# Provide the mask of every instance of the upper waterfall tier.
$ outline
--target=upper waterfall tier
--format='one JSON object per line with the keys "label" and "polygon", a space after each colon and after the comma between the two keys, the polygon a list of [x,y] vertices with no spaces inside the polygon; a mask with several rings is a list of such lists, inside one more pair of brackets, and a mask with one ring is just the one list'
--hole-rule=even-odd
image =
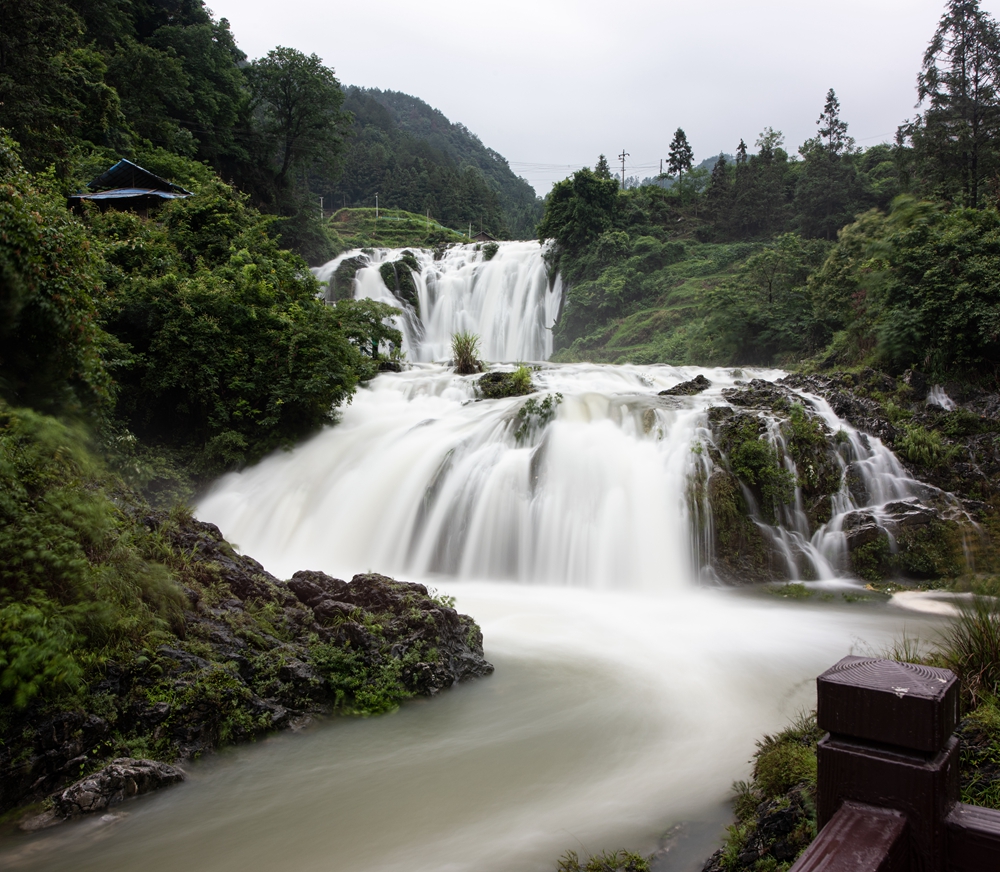
{"label": "upper waterfall tier", "polygon": [[[327,287],[327,298],[369,297],[404,309],[399,321],[407,359],[421,363],[450,359],[452,335],[465,331],[480,336],[480,353],[487,361],[546,361],[552,353],[552,328],[558,316],[562,293],[561,280],[550,283],[544,256],[545,247],[536,242],[501,242],[492,258],[488,260],[486,248],[478,245],[451,246],[436,260],[431,252],[418,249],[372,249],[348,251],[313,272]],[[406,271],[391,289],[385,279]],[[395,264],[395,271],[383,269],[386,264]],[[418,268],[413,270],[407,263],[416,263]]]}

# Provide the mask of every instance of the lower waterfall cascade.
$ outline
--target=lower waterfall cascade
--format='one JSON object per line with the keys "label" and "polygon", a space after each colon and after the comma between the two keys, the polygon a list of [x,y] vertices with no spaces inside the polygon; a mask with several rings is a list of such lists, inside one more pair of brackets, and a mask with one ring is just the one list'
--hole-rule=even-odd
{"label": "lower waterfall cascade", "polygon": [[[457,376],[441,365],[422,364],[398,374],[382,374],[343,411],[341,422],[292,452],[274,455],[254,468],[223,478],[199,505],[198,515],[219,525],[231,539],[281,575],[308,565],[344,577],[373,568],[402,577],[463,579],[647,590],[667,589],[699,576],[712,579],[711,506],[691,499],[691,480],[710,477],[715,463],[707,412],[727,402],[722,394],[751,377],[774,380],[781,372],[710,369],[573,364],[541,366],[532,374],[540,397],[553,397],[554,417],[544,421],[536,398],[476,401],[475,376]],[[878,518],[884,507],[914,501],[929,489],[911,478],[888,448],[837,418],[823,398],[800,394],[801,401],[840,438],[836,455],[843,481],[831,500],[830,519],[810,534],[800,487],[773,525],[757,521],[775,551],[775,578],[827,581],[848,577],[844,519],[863,510]],[[665,399],[657,394],[697,375],[706,376],[713,386],[698,396]],[[847,485],[847,466],[861,483],[862,502]],[[780,448],[781,430],[767,416],[768,437]],[[797,474],[788,452],[783,461]]]}

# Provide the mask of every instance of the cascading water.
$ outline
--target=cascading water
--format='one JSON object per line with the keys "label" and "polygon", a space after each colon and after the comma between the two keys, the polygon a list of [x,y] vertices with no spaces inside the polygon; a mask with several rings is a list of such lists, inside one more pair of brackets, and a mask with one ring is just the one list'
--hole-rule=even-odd
{"label": "cascading water", "polygon": [[[532,242],[499,243],[495,254],[487,260],[487,253],[478,245],[451,246],[437,259],[429,251],[377,249],[349,251],[314,271],[319,280],[328,286],[327,294],[372,298],[404,309],[400,322],[407,359],[416,363],[450,359],[452,335],[459,332],[472,332],[480,337],[480,353],[489,361],[542,361],[552,354],[551,329],[557,319],[562,293],[561,278],[549,279],[544,247]],[[413,302],[399,298],[386,284],[378,268],[385,263],[399,262],[405,251],[410,251],[419,267],[411,272],[416,293]],[[329,287],[344,262],[359,258],[361,264],[348,288]]]}
{"label": "cascading water", "polygon": [[[213,521],[279,575],[307,566],[345,577],[373,568],[406,577],[487,580],[655,591],[687,585],[697,574],[711,574],[712,543],[699,534],[695,514],[711,521],[711,505],[691,503],[690,483],[702,465],[702,479],[711,476],[713,461],[697,447],[712,440],[707,411],[726,402],[721,392],[741,382],[725,369],[699,370],[714,386],[698,396],[664,402],[656,393],[693,376],[693,368],[577,365],[542,366],[532,376],[540,391],[531,398],[476,401],[475,377],[458,377],[442,366],[424,365],[379,378],[344,410],[341,422],[290,454],[277,454],[252,469],[224,478],[201,503],[198,515]],[[910,478],[888,448],[837,418],[823,398],[805,395],[800,398],[840,436],[837,456],[843,482],[833,497],[830,520],[810,535],[799,486],[774,525],[757,521],[786,565],[774,567],[776,578],[828,580],[847,576],[844,518],[863,509],[877,516],[884,504],[920,497],[928,488]],[[773,420],[767,434],[780,449],[784,440]],[[848,488],[847,467],[862,487]],[[550,414],[542,413],[540,397],[549,398]],[[793,475],[798,474],[786,451],[781,452]],[[773,379],[779,372],[755,373]]]}
{"label": "cascading water", "polygon": [[[745,772],[755,739],[814,703],[814,676],[847,653],[876,651],[905,627],[911,637],[938,618],[909,615],[889,604],[833,598],[802,602],[696,584],[712,572],[713,516],[703,483],[730,461],[713,446],[712,413],[745,374],[660,366],[541,365],[532,375],[539,391],[528,398],[478,401],[472,377],[460,377],[430,360],[447,358],[451,331],[466,329],[481,334],[487,359],[528,360],[548,357],[560,290],[549,286],[538,244],[503,244],[491,262],[469,247],[449,251],[440,262],[418,252],[417,301],[404,314],[409,370],[380,375],[345,408],[340,422],[299,447],[220,481],[196,509],[279,577],[309,567],[345,577],[367,569],[433,583],[480,622],[495,675],[371,720],[333,719],[299,735],[282,735],[190,765],[189,782],[107,816],[0,845],[0,867],[38,872],[88,872],[141,865],[148,872],[272,872],[354,872],[550,870],[564,851],[654,850],[662,833],[683,822],[690,839],[656,868],[673,872],[700,869],[730,818],[728,786]],[[758,520],[786,556],[778,575],[829,578],[844,573],[844,522],[864,506],[873,517],[888,503],[923,493],[884,447],[840,421],[819,397],[799,397],[839,438],[843,483],[833,497],[829,520],[810,535],[802,492],[783,512],[780,527]],[[402,253],[373,252],[351,290],[397,304],[376,267]],[[702,371],[713,385],[700,395],[665,398],[656,394]],[[758,413],[777,452],[785,436],[766,411]],[[751,375],[773,382],[782,373],[758,370]],[[318,272],[325,281],[336,271],[336,261]]]}

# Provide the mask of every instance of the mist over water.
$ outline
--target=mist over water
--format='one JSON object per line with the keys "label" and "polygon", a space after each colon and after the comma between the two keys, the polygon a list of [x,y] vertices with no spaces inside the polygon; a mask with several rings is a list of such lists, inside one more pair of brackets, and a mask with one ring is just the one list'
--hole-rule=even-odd
{"label": "mist over water", "polygon": [[[704,507],[690,497],[690,476],[710,463],[708,411],[738,379],[777,379],[782,373],[654,366],[539,365],[534,407],[524,398],[477,401],[473,377],[458,377],[441,363],[455,328],[490,335],[487,358],[512,360],[548,357],[555,311],[537,244],[505,244],[488,264],[473,250],[450,251],[443,263],[421,254],[421,320],[408,313],[408,371],[379,376],[343,410],[340,423],[293,450],[217,482],[196,511],[278,577],[313,568],[344,578],[369,570],[434,585],[480,622],[495,674],[371,720],[335,719],[192,763],[188,783],[119,809],[125,818],[72,823],[58,831],[0,843],[0,867],[63,872],[141,867],[147,872],[377,870],[388,872],[552,870],[563,851],[650,850],[674,823],[706,823],[685,869],[700,869],[728,820],[729,784],[747,775],[755,739],[815,705],[814,677],[846,654],[875,652],[901,631],[926,637],[940,619],[881,603],[848,603],[837,597],[797,602],[756,591],[733,591],[716,587],[706,553]],[[833,429],[844,428],[845,461],[857,464],[874,506],[909,494],[915,485],[877,440],[865,440],[816,398],[807,398]],[[806,563],[829,585],[853,585],[840,568],[840,520],[856,503],[845,489],[826,528],[809,537],[791,507],[780,532],[790,566]],[[713,387],[694,397],[658,398],[656,392],[704,373]],[[356,293],[390,294],[374,269],[359,273]],[[537,410],[544,396],[555,404],[550,420]],[[508,328],[532,337],[523,346]]]}

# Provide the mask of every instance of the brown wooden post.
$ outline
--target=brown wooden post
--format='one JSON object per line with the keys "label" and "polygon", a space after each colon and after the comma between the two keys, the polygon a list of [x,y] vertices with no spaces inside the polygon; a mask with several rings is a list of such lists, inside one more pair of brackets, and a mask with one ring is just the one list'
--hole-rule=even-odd
{"label": "brown wooden post", "polygon": [[1000,812],[959,804],[958,742],[953,733],[958,721],[958,681],[949,670],[863,657],[847,657],[817,678],[819,728],[829,731],[818,745],[817,824],[822,832],[792,868],[792,872],[848,872],[969,872],[980,869],[1000,869]]}

